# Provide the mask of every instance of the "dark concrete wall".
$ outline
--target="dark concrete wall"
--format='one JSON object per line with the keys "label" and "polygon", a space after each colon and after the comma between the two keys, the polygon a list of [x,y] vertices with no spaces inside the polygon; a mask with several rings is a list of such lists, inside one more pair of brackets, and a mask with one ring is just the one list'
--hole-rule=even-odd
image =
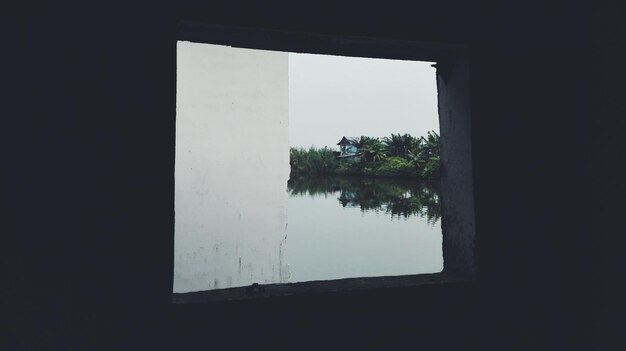
{"label": "dark concrete wall", "polygon": [[[409,7],[396,2],[255,2],[142,1],[56,2],[30,0],[2,2],[3,32],[4,91],[2,134],[2,199],[5,206],[1,244],[9,253],[2,256],[3,316],[0,338],[3,349],[182,349],[186,346],[235,346],[307,348],[422,348],[583,350],[616,347],[623,304],[618,304],[620,249],[625,246],[618,201],[624,192],[617,163],[624,159],[622,86],[623,78],[623,10],[617,2],[551,1],[417,1]],[[175,100],[175,36],[177,20],[195,20],[215,24],[467,44],[469,48],[474,183],[478,272],[476,283],[380,290],[172,308],[171,299],[173,252],[173,155]]]}
{"label": "dark concrete wall", "polygon": [[626,223],[623,216],[626,193],[625,179],[626,141],[624,134],[626,127],[626,106],[624,102],[626,71],[626,6],[621,1],[608,1],[603,4],[594,6],[591,18],[593,29],[589,35],[590,49],[589,59],[590,113],[588,129],[594,132],[590,140],[591,147],[587,155],[591,174],[591,199],[594,221],[587,243],[592,250],[596,250],[598,260],[593,272],[594,300],[598,302],[594,314],[599,318],[598,327],[601,346],[615,350],[626,347],[623,334],[623,327],[626,323],[626,307],[624,296],[626,296],[625,271]]}

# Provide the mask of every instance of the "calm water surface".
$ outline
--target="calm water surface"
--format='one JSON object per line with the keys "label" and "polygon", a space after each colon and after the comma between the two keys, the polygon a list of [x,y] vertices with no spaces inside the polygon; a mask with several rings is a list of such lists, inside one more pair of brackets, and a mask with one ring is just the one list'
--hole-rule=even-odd
{"label": "calm water surface", "polygon": [[[338,279],[356,277],[388,276],[440,272],[443,267],[439,196],[437,189],[431,185],[406,180],[346,177],[291,177],[285,194],[284,185],[260,193],[254,182],[230,182],[231,187],[219,189],[224,196],[198,194],[196,202],[185,207],[179,204],[176,226],[174,292],[178,293],[246,286],[255,283],[266,284]],[[279,192],[284,196],[271,203],[266,197]]]}
{"label": "calm water surface", "polygon": [[288,223],[285,256],[290,272],[289,282],[295,282],[360,277],[399,275],[440,272],[443,268],[439,197],[436,187],[409,180],[370,178],[317,176],[319,177],[292,177],[288,184]]}

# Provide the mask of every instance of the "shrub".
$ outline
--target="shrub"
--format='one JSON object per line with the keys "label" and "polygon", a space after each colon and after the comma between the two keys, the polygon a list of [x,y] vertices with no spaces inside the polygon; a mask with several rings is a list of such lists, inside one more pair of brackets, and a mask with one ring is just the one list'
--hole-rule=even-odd
{"label": "shrub", "polygon": [[416,176],[417,174],[414,166],[407,160],[403,158],[399,157],[389,157],[383,161],[379,167],[375,171],[375,175],[386,176]]}
{"label": "shrub", "polygon": [[295,174],[322,174],[333,173],[338,166],[338,162],[333,151],[328,148],[316,149],[312,147],[307,150],[303,148],[290,148],[290,160],[291,172]]}
{"label": "shrub", "polygon": [[359,162],[341,161],[340,161],[335,171],[336,174],[343,175],[356,175],[361,174],[363,173],[362,166]]}

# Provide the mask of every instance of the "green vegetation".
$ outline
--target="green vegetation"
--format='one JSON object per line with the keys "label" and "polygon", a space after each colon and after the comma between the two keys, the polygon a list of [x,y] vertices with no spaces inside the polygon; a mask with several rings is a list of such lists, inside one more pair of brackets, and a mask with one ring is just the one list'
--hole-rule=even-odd
{"label": "green vegetation", "polygon": [[354,207],[359,208],[363,211],[382,211],[389,214],[393,217],[402,217],[419,216],[427,219],[428,223],[434,224],[441,216],[439,189],[436,182],[426,182],[413,179],[375,179],[360,177],[321,176],[294,176],[288,182],[288,190],[290,195],[327,196],[334,193],[343,207]]}
{"label": "green vegetation", "polygon": [[364,136],[355,141],[355,145],[358,149],[357,157],[352,160],[340,160],[336,157],[338,153],[329,148],[316,149],[312,147],[308,149],[298,148],[291,148],[290,155],[291,175],[310,175],[323,174],[346,175],[360,175],[384,177],[408,177],[429,180],[439,179],[440,171],[440,136],[432,130],[426,137],[415,138],[409,134],[393,134],[389,137],[385,137],[381,139]]}
{"label": "green vegetation", "polygon": [[339,167],[340,163],[336,157],[335,152],[328,148],[316,149],[312,147],[307,150],[303,148],[290,148],[290,156],[291,174],[332,174]]}

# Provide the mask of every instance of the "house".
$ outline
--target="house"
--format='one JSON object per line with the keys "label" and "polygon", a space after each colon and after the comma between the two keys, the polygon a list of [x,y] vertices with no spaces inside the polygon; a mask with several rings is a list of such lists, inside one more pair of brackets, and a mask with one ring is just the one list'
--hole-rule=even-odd
{"label": "house", "polygon": [[355,161],[358,159],[358,145],[359,137],[349,137],[343,136],[341,140],[336,144],[340,146],[340,152],[337,158],[346,160]]}

